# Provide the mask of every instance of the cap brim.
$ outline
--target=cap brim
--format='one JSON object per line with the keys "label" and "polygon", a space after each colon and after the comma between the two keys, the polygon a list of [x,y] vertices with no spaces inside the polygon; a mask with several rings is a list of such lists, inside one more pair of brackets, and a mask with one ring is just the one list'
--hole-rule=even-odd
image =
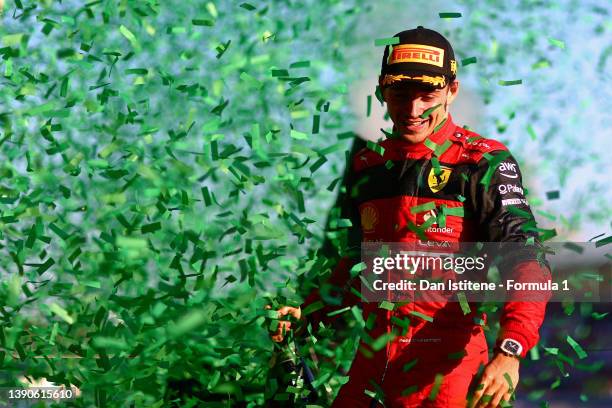
{"label": "cap brim", "polygon": [[382,79],[382,86],[385,87],[407,82],[412,83],[418,83],[434,89],[443,89],[449,82],[449,78],[444,75],[421,72],[415,71],[410,72],[393,74],[385,74]]}

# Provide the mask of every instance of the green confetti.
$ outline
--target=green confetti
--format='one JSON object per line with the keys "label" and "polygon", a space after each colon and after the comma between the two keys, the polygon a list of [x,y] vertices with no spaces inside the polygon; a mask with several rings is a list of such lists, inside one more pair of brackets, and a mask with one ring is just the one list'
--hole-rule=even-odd
{"label": "green confetti", "polygon": [[311,173],[313,173],[318,170],[321,166],[327,162],[327,159],[323,156],[321,156],[310,168]]}
{"label": "green confetti", "polygon": [[299,61],[291,63],[289,67],[292,69],[305,68],[306,68],[310,67],[310,62],[309,60],[305,60],[303,61]]}
{"label": "green confetti", "polygon": [[22,33],[14,33],[16,34],[11,34],[3,36],[2,37],[2,44],[3,44],[7,47],[9,47],[18,46],[24,38],[24,34]]}
{"label": "green confetti", "polygon": [[549,43],[552,45],[561,49],[565,49],[565,44],[563,41],[556,39],[552,38],[548,38]]}
{"label": "green confetti", "polygon": [[74,318],[70,316],[68,312],[63,308],[56,303],[51,303],[49,306],[49,310],[67,323],[71,325],[74,323]]}
{"label": "green confetti", "polygon": [[409,314],[411,314],[422,319],[431,323],[432,321],[433,323],[433,317],[431,317],[417,311],[410,311]]}
{"label": "green confetti", "polygon": [[339,178],[334,179],[326,189],[331,192],[332,191],[334,190],[336,185],[342,180],[342,177],[337,177]]}
{"label": "green confetti", "polygon": [[405,388],[407,389],[402,390],[401,395],[404,396],[408,396],[414,393],[419,389],[417,385],[412,385],[412,386]]}
{"label": "green confetti", "polygon": [[125,340],[116,338],[100,336],[95,336],[92,341],[93,345],[98,348],[102,348],[112,350],[127,350],[129,347]]}
{"label": "green confetti", "polygon": [[434,142],[428,138],[427,137],[424,141],[425,146],[431,150],[435,152],[436,148],[437,150],[438,145]]}
{"label": "green confetti", "polygon": [[385,152],[385,148],[376,143],[371,141],[367,141],[367,148],[377,153],[381,156],[383,156]]}
{"label": "green confetti", "polygon": [[324,306],[323,302],[319,300],[311,304],[302,310],[302,315],[306,316],[314,312],[323,308]]}
{"label": "green confetti", "polygon": [[215,25],[215,21],[214,20],[206,19],[192,19],[192,24],[196,26],[206,26],[211,27]]}
{"label": "green confetti", "polygon": [[403,372],[407,372],[414,368],[418,362],[418,359],[416,358],[405,364],[404,365],[402,369]]}
{"label": "green confetti", "polygon": [[312,134],[317,134],[319,133],[320,119],[320,115],[313,115],[313,119]]}
{"label": "green confetti", "polygon": [[134,35],[126,26],[122,25],[120,25],[119,30],[122,35],[128,40],[134,49],[138,50],[142,49],[137,39]]}
{"label": "green confetti", "polygon": [[513,393],[514,391],[514,385],[510,376],[507,372],[503,375],[508,385],[508,391],[509,393]]}
{"label": "green confetti", "polygon": [[529,351],[531,360],[536,361],[540,359],[540,356],[538,346],[534,347]]}
{"label": "green confetti", "polygon": [[430,401],[434,401],[438,395],[444,376],[443,374],[439,373],[435,375],[434,382],[429,395],[428,398]]}
{"label": "green confetti", "polygon": [[580,359],[583,359],[587,357],[587,354],[581,346],[569,335],[566,335],[566,340],[571,347],[573,348],[577,355]]}
{"label": "green confetti", "polygon": [[148,224],[142,226],[141,228],[141,232],[144,233],[148,233],[157,231],[161,229],[161,222],[156,222]]}
{"label": "green confetti", "polygon": [[443,155],[448,149],[452,144],[452,142],[451,141],[447,139],[443,144],[437,146],[434,151],[434,155],[437,157],[439,157]]}
{"label": "green confetti", "polygon": [[297,140],[308,140],[309,138],[309,136],[305,133],[297,131],[293,129],[291,129],[290,133],[290,137]]}
{"label": "green confetti", "polygon": [[263,83],[262,83],[252,76],[246,72],[241,72],[240,77],[241,80],[247,84],[257,89],[259,89],[263,87]]}
{"label": "green confetti", "polygon": [[496,169],[502,161],[506,159],[510,154],[508,151],[502,151],[494,156],[490,154],[486,153],[483,155],[488,162],[488,167],[486,172],[482,179],[478,183],[485,185],[487,190],[492,176]]}
{"label": "green confetti", "polygon": [[612,243],[612,235],[597,241],[595,243],[596,248],[598,248],[606,245],[610,243]]}
{"label": "green confetti", "polygon": [[417,214],[421,212],[432,210],[436,208],[435,202],[434,201],[430,201],[420,205],[414,206],[410,208],[410,212],[413,214]]}
{"label": "green confetti", "polygon": [[553,221],[554,221],[558,218],[553,214],[540,210],[535,211],[540,215]]}
{"label": "green confetti", "polygon": [[461,13],[457,12],[443,12],[439,13],[439,15],[440,18],[459,18],[463,15]]}
{"label": "green confetti", "polygon": [[208,316],[204,310],[195,309],[189,312],[183,316],[173,325],[168,326],[168,333],[171,337],[176,338],[180,337],[194,330],[203,325],[206,320],[208,320]]}
{"label": "green confetti", "polygon": [[350,273],[351,277],[355,277],[356,276],[361,272],[367,268],[367,264],[365,262],[361,262],[356,264],[350,269]]}
{"label": "green confetti", "polygon": [[469,57],[461,60],[461,65],[464,66],[469,65],[475,63],[477,63],[477,57]]}
{"label": "green confetti", "polygon": [[466,295],[462,292],[457,292],[457,297],[460,303],[460,306],[464,315],[468,315],[471,311],[470,307],[467,301]]}
{"label": "green confetti", "polygon": [[243,8],[249,11],[257,10],[256,9],[256,7],[250,4],[245,2],[246,3],[241,3],[239,7]]}
{"label": "green confetti", "polygon": [[442,106],[442,104],[438,104],[434,106],[430,108],[429,108],[425,111],[419,116],[420,118],[425,119],[429,117],[435,110]]}
{"label": "green confetti", "polygon": [[433,131],[434,133],[438,131],[443,127],[447,120],[447,118],[444,118],[434,129]]}
{"label": "green confetti", "polygon": [[372,103],[372,95],[368,95],[367,98],[367,106],[366,117],[370,117],[371,113]]}
{"label": "green confetti", "polygon": [[400,40],[399,37],[389,37],[391,38],[387,38],[375,39],[374,44],[376,46],[383,46],[399,44]]}
{"label": "green confetti", "polygon": [[371,348],[375,351],[379,351],[380,350],[384,347],[396,337],[394,333],[390,332],[386,332],[388,333],[385,333],[380,336],[370,344]]}
{"label": "green confetti", "polygon": [[443,208],[442,206],[442,213],[446,215],[458,216],[459,217],[464,217],[465,213],[464,212],[464,207],[448,207],[444,206]]}
{"label": "green confetti", "polygon": [[511,86],[518,85],[522,84],[522,80],[518,79],[520,80],[499,80],[498,83],[499,85],[504,86]]}
{"label": "green confetti", "polygon": [[568,243],[564,243],[562,247],[567,248],[579,254],[582,254],[584,250],[584,248],[577,244],[570,242],[566,242]]}
{"label": "green confetti", "polygon": [[532,64],[531,68],[535,70],[538,69],[547,68],[551,66],[551,63],[548,61],[544,59],[542,59],[537,62],[533,64]]}
{"label": "green confetti", "polygon": [[560,192],[557,190],[553,191],[550,191],[546,192],[546,196],[548,200],[552,200],[559,199],[560,195]]}
{"label": "green confetti", "polygon": [[528,125],[527,126],[527,131],[531,138],[531,139],[535,141],[537,137],[533,128],[531,124],[530,124]]}
{"label": "green confetti", "polygon": [[344,307],[344,308],[334,311],[327,313],[328,318],[329,317],[332,317],[343,313],[350,310],[352,308],[350,307]]}
{"label": "green confetti", "polygon": [[461,350],[461,351],[450,353],[447,356],[447,358],[451,360],[456,360],[464,358],[466,355],[467,357],[467,353],[465,350]]}
{"label": "green confetti", "polygon": [[391,311],[393,311],[395,306],[393,303],[387,301],[383,301],[379,304],[379,308],[384,309]]}
{"label": "green confetti", "polygon": [[337,134],[337,139],[341,140],[344,139],[354,138],[358,136],[353,132],[351,131],[347,131],[349,132],[345,132]]}

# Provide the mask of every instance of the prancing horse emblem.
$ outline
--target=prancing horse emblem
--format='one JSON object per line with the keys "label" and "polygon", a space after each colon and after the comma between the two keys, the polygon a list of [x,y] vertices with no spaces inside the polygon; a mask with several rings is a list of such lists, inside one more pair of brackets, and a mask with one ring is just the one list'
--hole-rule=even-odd
{"label": "prancing horse emblem", "polygon": [[436,193],[440,191],[445,187],[449,180],[452,172],[451,168],[443,166],[440,166],[440,172],[436,175],[436,169],[432,167],[428,175],[428,184],[432,192]]}

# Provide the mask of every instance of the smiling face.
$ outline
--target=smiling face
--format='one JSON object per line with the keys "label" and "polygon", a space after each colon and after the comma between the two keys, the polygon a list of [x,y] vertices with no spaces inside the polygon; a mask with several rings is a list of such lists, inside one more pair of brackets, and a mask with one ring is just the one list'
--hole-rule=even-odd
{"label": "smiling face", "polygon": [[[386,87],[383,91],[383,96],[386,102],[389,115],[395,125],[395,130],[403,139],[412,143],[417,143],[421,142],[434,131],[435,127],[441,123],[448,115],[448,107],[456,97],[460,83],[455,80],[442,89],[435,89],[412,82],[404,82],[394,86]],[[428,117],[423,120],[420,116],[437,105],[441,105],[432,111]]]}

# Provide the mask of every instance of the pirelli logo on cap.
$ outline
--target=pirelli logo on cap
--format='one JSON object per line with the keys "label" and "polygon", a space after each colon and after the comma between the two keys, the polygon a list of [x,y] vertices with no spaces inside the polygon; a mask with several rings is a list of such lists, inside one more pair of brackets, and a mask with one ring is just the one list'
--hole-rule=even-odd
{"label": "pirelli logo on cap", "polygon": [[425,45],[415,44],[400,44],[402,45],[393,46],[393,50],[388,60],[388,64],[410,62],[414,62],[428,64],[443,67],[444,61],[444,49]]}

